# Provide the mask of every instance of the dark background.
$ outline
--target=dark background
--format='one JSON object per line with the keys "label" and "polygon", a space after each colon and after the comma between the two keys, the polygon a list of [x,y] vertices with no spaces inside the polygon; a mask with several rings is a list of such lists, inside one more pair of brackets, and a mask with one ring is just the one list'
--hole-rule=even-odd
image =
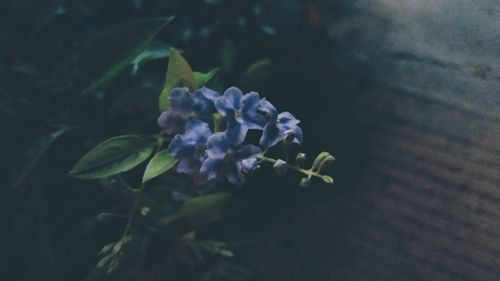
{"label": "dark background", "polygon": [[[316,182],[307,189],[298,187],[298,176],[279,178],[266,168],[250,179],[241,193],[246,208],[239,219],[225,226],[229,234],[254,239],[251,247],[240,254],[240,258],[271,280],[498,280],[500,273],[500,206],[500,141],[499,51],[500,41],[500,5],[496,0],[467,1],[463,0],[419,1],[372,0],[344,1],[311,0],[235,1],[3,1],[0,8],[0,108],[2,132],[1,145],[4,164],[0,197],[3,245],[0,277],[7,280],[82,280],[95,264],[95,251],[120,235],[123,225],[101,223],[96,218],[98,214],[112,209],[112,201],[95,182],[68,178],[66,174],[85,151],[106,138],[125,133],[156,133],[156,98],[164,78],[167,59],[151,61],[142,66],[138,76],[131,77],[129,69],[124,70],[105,91],[84,99],[75,98],[86,82],[72,78],[74,56],[91,35],[105,27],[125,20],[176,15],[176,19],[154,38],[179,48],[195,70],[207,70],[221,66],[219,85],[258,91],[280,109],[290,111],[301,120],[305,135],[303,151],[312,156],[322,151],[330,151],[338,161],[329,171],[336,178],[333,186]],[[79,127],[56,140],[23,183],[17,186],[11,184],[24,151],[54,124],[62,121]],[[96,62],[108,54],[102,53],[95,56]],[[154,86],[143,87],[145,81]]]}

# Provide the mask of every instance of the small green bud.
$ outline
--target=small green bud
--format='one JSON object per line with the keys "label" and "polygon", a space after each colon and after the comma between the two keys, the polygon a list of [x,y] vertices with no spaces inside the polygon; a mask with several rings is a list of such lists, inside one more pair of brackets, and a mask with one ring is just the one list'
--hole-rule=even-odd
{"label": "small green bud", "polygon": [[295,160],[296,164],[299,165],[302,163],[304,163],[307,159],[307,158],[306,154],[302,153],[298,153]]}
{"label": "small green bud", "polygon": [[321,171],[321,170],[329,165],[335,161],[335,159],[330,153],[326,152],[321,152],[315,159],[311,169],[312,171],[317,172]]}
{"label": "small green bud", "polygon": [[333,180],[334,181],[332,177],[326,175],[322,175],[324,176],[321,176],[322,180],[326,183],[331,184],[333,184]]}
{"label": "small green bud", "polygon": [[216,132],[220,132],[224,130],[223,127],[223,120],[222,116],[218,113],[214,113],[213,116],[214,131]]}
{"label": "small green bud", "polygon": [[332,155],[328,155],[322,162],[320,166],[320,170],[321,170],[331,165],[335,160],[335,159]]}
{"label": "small green bud", "polygon": [[305,177],[301,179],[299,185],[302,187],[307,187],[309,186],[311,182],[311,178],[309,177]]}
{"label": "small green bud", "polygon": [[147,216],[150,211],[150,208],[146,206],[142,208],[140,212],[143,216]]}

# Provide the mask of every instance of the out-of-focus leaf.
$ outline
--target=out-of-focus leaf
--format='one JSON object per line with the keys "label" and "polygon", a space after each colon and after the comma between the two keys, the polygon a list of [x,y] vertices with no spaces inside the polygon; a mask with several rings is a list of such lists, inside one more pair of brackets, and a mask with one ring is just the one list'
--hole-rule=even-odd
{"label": "out-of-focus leaf", "polygon": [[130,170],[144,161],[150,156],[153,151],[153,147],[155,143],[146,140],[138,136],[130,135],[116,137],[109,139],[98,145],[81,158],[79,162],[75,166],[69,173],[69,175],[80,178],[91,179],[96,179],[110,176]]}
{"label": "out-of-focus leaf", "polygon": [[183,205],[179,209],[176,213],[170,216],[163,221],[164,226],[165,225],[178,220],[179,219],[186,219],[189,223],[193,227],[204,223],[215,217],[224,206],[230,198],[230,193],[216,193],[194,197],[185,201]]}
{"label": "out-of-focus leaf", "polygon": [[140,66],[144,63],[148,61],[153,60],[165,58],[169,56],[169,52],[170,46],[162,42],[152,41],[147,48],[137,55],[137,57],[131,62],[132,66],[132,75],[136,75],[138,71]]}
{"label": "out-of-focus leaf", "polygon": [[132,235],[127,235],[120,241],[111,243],[103,247],[99,254],[103,257],[98,262],[96,267],[85,280],[87,281],[134,280],[134,275],[139,271],[146,256],[146,252],[148,241],[148,236],[138,232],[136,232]]}
{"label": "out-of-focus leaf", "polygon": [[255,62],[250,65],[244,70],[239,78],[239,82],[245,86],[250,87],[254,87],[267,80],[271,77],[270,69],[269,69],[272,62],[269,58],[265,58]]}
{"label": "out-of-focus leaf", "polygon": [[276,33],[276,29],[270,25],[266,24],[265,24],[261,26],[261,29],[266,33],[270,35],[275,35]]}
{"label": "out-of-focus leaf", "polygon": [[155,154],[148,164],[145,170],[142,181],[143,183],[148,181],[164,173],[173,167],[178,161],[172,157],[169,152],[165,149]]}
{"label": "out-of-focus leaf", "polygon": [[219,68],[216,68],[206,73],[194,72],[194,76],[197,84],[198,89],[199,88],[203,86],[213,78],[219,72]]}
{"label": "out-of-focus leaf", "polygon": [[197,87],[196,82],[193,71],[186,60],[182,56],[178,50],[171,48],[170,53],[165,85],[160,95],[159,100],[159,107],[160,111],[165,111],[168,107],[168,98],[172,89],[179,85],[188,87],[191,91],[195,91]]}
{"label": "out-of-focus leaf", "polygon": [[118,116],[133,116],[137,112],[141,110],[149,110],[150,108],[155,106],[156,99],[158,92],[162,89],[161,85],[154,83],[154,81],[146,81],[138,85],[134,85],[122,92],[119,96],[114,99],[112,104],[109,109],[109,114],[115,118]]}
{"label": "out-of-focus leaf", "polygon": [[139,193],[138,190],[133,189],[123,178],[121,175],[116,175],[111,177],[107,177],[100,179],[100,182],[104,191],[106,192],[108,196],[121,206],[127,208],[132,208],[137,197]]}
{"label": "out-of-focus leaf", "polygon": [[221,242],[219,241],[206,240],[192,242],[177,249],[177,253],[178,257],[185,262],[194,268],[197,264],[206,263],[210,258],[219,257],[234,257],[234,253],[228,249],[227,243]]}
{"label": "out-of-focus leaf", "polygon": [[98,221],[104,222],[108,221],[121,220],[128,219],[128,215],[124,215],[113,213],[102,213],[97,216]]}
{"label": "out-of-focus leaf", "polygon": [[30,173],[41,158],[54,142],[61,136],[74,128],[70,126],[62,124],[58,124],[51,127],[49,132],[35,140],[23,153],[21,157],[19,162],[14,166],[13,175],[13,185],[16,186],[20,185],[26,178]]}
{"label": "out-of-focus leaf", "polygon": [[232,70],[233,70],[236,60],[236,47],[234,43],[227,39],[223,41],[223,44],[220,53],[221,63],[222,69],[224,72],[228,72]]}
{"label": "out-of-focus leaf", "polygon": [[231,262],[223,261],[217,263],[203,274],[200,281],[245,281],[252,280],[255,276],[254,272],[247,268],[237,264]]}
{"label": "out-of-focus leaf", "polygon": [[87,94],[95,91],[105,84],[109,82],[147,47],[155,35],[167,24],[173,20],[173,17],[138,20],[132,20],[116,24],[103,30],[90,39],[83,48],[76,60],[77,69],[80,73],[93,81],[92,84],[85,89],[82,94]]}

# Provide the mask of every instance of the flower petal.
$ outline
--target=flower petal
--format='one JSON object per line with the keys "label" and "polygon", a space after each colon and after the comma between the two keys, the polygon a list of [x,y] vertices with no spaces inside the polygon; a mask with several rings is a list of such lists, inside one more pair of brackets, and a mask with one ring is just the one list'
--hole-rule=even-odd
{"label": "flower petal", "polygon": [[174,109],[186,114],[190,113],[193,110],[195,103],[191,94],[188,88],[184,87],[182,88],[174,88],[171,93],[168,99],[169,99],[169,105],[171,109]]}
{"label": "flower petal", "polygon": [[241,108],[241,100],[243,96],[243,95],[242,91],[238,88],[234,87],[231,87],[225,91],[223,95],[224,100],[229,104],[232,108],[237,110]]}
{"label": "flower petal", "polygon": [[215,106],[217,110],[217,111],[221,116],[227,120],[235,120],[235,110],[233,106],[223,97],[219,97],[215,102]]}
{"label": "flower petal", "polygon": [[173,109],[169,110],[161,113],[157,120],[159,126],[162,132],[166,134],[171,135],[178,133],[183,132],[186,122],[186,118],[184,115],[177,111]]}
{"label": "flower petal", "polygon": [[295,137],[294,142],[298,143],[298,144],[302,145],[303,141],[303,133],[302,129],[298,126],[297,125],[294,129],[293,127],[294,134],[295,132]]}
{"label": "flower petal", "polygon": [[265,125],[266,121],[264,117],[256,112],[252,112],[246,111],[248,112],[242,112],[242,116],[243,122],[249,129],[258,129],[262,130]]}
{"label": "flower petal", "polygon": [[262,150],[258,147],[253,145],[245,145],[236,149],[236,159],[239,161],[249,158],[255,158],[262,154]]}
{"label": "flower petal", "polygon": [[267,114],[268,119],[272,122],[276,122],[278,117],[278,112],[276,108],[268,101],[264,98],[260,101],[258,109],[263,112]]}
{"label": "flower petal", "polygon": [[236,145],[242,143],[245,139],[246,135],[248,131],[248,126],[242,123],[234,121],[227,123],[227,127],[225,132],[226,138],[228,143]]}
{"label": "flower petal", "polygon": [[195,158],[187,158],[179,161],[176,170],[178,173],[193,174],[198,173],[200,170],[201,166],[201,162],[199,159]]}
{"label": "flower petal", "polygon": [[241,171],[241,164],[240,164],[236,162],[232,162],[227,164],[226,169],[226,177],[229,183],[233,184],[237,186],[242,186],[244,182],[244,175]]}
{"label": "flower petal", "polygon": [[283,137],[283,134],[279,127],[274,123],[268,122],[270,123],[267,123],[263,130],[263,131],[259,144],[264,147],[267,148],[271,147],[275,145],[280,141],[281,141]]}
{"label": "flower petal", "polygon": [[223,161],[221,158],[209,157],[208,158],[204,160],[201,166],[200,173],[205,176],[208,181],[215,179],[218,176],[220,168],[223,163]]}
{"label": "flower petal", "polygon": [[196,145],[193,141],[186,138],[182,135],[178,133],[170,143],[168,147],[169,152],[174,158],[179,159],[185,158],[192,157],[195,155],[196,149]]}
{"label": "flower petal", "polygon": [[224,157],[225,153],[229,148],[229,144],[227,142],[225,135],[225,133],[221,132],[217,132],[219,133],[215,133],[208,138],[207,143],[207,147],[206,152],[209,157],[222,158]]}
{"label": "flower petal", "polygon": [[296,119],[290,112],[283,112],[278,115],[278,117],[277,122],[285,126],[289,126],[289,128],[296,125],[300,123],[300,120]]}
{"label": "flower petal", "polygon": [[213,90],[206,87],[203,87],[197,90],[197,92],[198,92],[202,95],[209,100],[213,102],[222,95],[218,92]]}
{"label": "flower petal", "polygon": [[241,110],[244,111],[256,111],[261,101],[260,96],[257,92],[252,92],[245,94],[241,99]]}
{"label": "flower petal", "polygon": [[185,137],[190,139],[192,140],[197,144],[205,144],[208,138],[211,134],[211,131],[208,124],[199,120],[192,120],[186,124],[185,131]]}

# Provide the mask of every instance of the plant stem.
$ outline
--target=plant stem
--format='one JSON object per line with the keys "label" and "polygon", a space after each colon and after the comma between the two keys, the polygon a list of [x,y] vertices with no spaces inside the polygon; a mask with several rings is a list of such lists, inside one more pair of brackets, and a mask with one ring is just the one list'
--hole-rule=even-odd
{"label": "plant stem", "polygon": [[[306,170],[297,166],[288,164],[288,168],[289,168],[296,171],[306,175],[309,177],[315,176],[316,177],[322,178],[322,174],[321,176],[319,173],[311,171],[312,170]],[[272,158],[267,157],[263,155],[262,155],[258,157],[259,160],[273,164],[277,162],[277,160]]]}
{"label": "plant stem", "polygon": [[128,235],[131,229],[132,223],[138,208],[140,204],[141,199],[144,192],[145,186],[144,182],[140,187],[132,209],[128,217],[127,225],[126,226],[124,232],[122,236],[122,240]]}
{"label": "plant stem", "polygon": [[[142,183],[138,190],[137,196],[131,211],[128,217],[127,225],[126,226],[121,240],[122,240],[128,235],[130,231],[132,226],[133,220],[138,209],[145,189],[146,184]],[[153,155],[160,151],[163,145],[163,144],[167,139],[163,137],[160,136],[158,139],[158,144]]]}

